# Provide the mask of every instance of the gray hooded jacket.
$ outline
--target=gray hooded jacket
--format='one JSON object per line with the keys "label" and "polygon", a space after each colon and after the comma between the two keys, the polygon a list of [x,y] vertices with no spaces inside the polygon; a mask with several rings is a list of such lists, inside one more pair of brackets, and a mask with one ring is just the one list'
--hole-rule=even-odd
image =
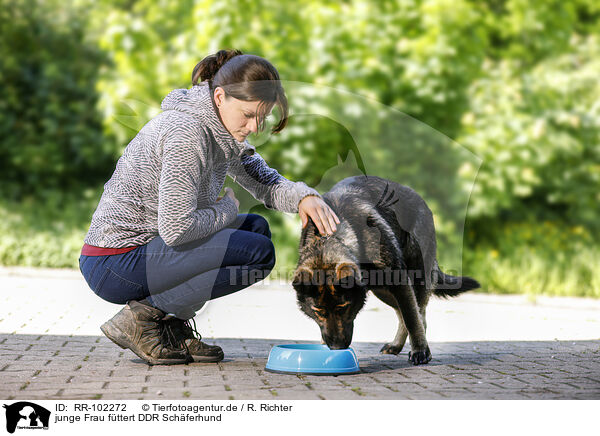
{"label": "gray hooded jacket", "polygon": [[107,183],[85,239],[86,244],[101,247],[119,248],[146,244],[158,235],[169,245],[174,246],[206,237],[224,228],[236,218],[238,211],[234,202],[228,197],[216,201],[227,174],[269,208],[287,212],[297,212],[300,200],[309,195],[319,196],[318,192],[301,182],[291,182],[272,169],[247,141],[237,142],[221,123],[214,107],[208,86],[205,82],[188,89],[177,89],[168,94],[161,104],[162,112],[147,123],[126,147],[111,178]]}

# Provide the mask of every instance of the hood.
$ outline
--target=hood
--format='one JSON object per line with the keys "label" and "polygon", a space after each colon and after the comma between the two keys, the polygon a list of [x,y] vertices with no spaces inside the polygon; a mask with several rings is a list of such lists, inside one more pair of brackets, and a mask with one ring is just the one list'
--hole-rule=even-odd
{"label": "hood", "polygon": [[213,137],[219,146],[225,153],[226,158],[237,156],[244,154],[251,155],[255,153],[255,148],[246,141],[240,142],[235,139],[227,130],[222,123],[214,106],[209,87],[207,82],[202,82],[189,89],[176,89],[170,92],[164,99],[161,104],[161,110],[166,111],[173,110],[191,115],[204,125],[210,129]]}

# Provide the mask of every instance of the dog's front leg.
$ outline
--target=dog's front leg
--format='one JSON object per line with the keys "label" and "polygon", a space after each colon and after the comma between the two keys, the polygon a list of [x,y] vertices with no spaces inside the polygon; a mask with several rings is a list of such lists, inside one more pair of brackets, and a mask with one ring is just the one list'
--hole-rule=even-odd
{"label": "dog's front leg", "polygon": [[409,354],[409,360],[415,365],[428,363],[431,359],[431,353],[425,335],[425,328],[422,321],[419,309],[413,288],[408,285],[401,285],[391,289],[398,302],[403,320],[410,337],[411,347],[411,351]]}
{"label": "dog's front leg", "polygon": [[393,294],[386,288],[380,288],[378,289],[371,289],[374,295],[386,304],[393,308],[398,318],[398,328],[395,337],[391,343],[387,343],[381,348],[380,352],[384,354],[392,354],[396,355],[401,352],[408,336],[408,331],[405,326],[399,306],[397,301]]}
{"label": "dog's front leg", "polygon": [[398,328],[395,336],[392,342],[384,345],[381,350],[381,353],[386,354],[393,354],[397,355],[401,352],[403,348],[409,333],[405,325],[401,312],[398,308],[394,308],[398,318]]}

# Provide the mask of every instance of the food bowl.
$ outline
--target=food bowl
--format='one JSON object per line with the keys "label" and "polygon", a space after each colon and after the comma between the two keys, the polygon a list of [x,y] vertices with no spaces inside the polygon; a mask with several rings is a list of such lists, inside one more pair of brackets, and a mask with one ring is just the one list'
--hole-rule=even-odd
{"label": "food bowl", "polygon": [[353,349],[331,350],[326,345],[316,344],[287,344],[275,346],[271,349],[265,369],[270,372],[294,374],[327,375],[355,374],[360,372],[358,361],[355,353]]}

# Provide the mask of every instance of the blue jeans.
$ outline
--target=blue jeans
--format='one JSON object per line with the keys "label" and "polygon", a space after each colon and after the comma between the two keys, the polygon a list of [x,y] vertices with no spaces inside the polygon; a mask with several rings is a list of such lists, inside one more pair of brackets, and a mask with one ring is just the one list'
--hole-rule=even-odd
{"label": "blue jeans", "polygon": [[102,256],[80,256],[79,263],[81,271],[91,289],[101,298],[112,303],[125,304],[129,301],[146,299],[154,306],[167,313],[172,313],[182,319],[190,319],[208,301],[243,289],[265,278],[275,265],[275,253],[268,224],[262,216],[254,214],[240,214],[231,225],[205,238],[174,247],[169,246],[158,236],[147,244],[123,254]]}

